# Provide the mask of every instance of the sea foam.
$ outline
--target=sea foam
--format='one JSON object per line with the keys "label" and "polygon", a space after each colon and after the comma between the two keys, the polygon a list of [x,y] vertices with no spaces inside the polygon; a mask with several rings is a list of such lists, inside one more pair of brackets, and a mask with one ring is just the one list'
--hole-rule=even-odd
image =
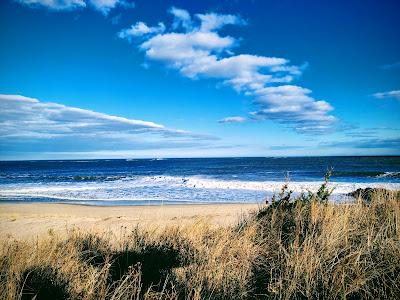
{"label": "sea foam", "polygon": [[[5,184],[0,191],[0,200],[27,200],[34,198],[52,199],[62,201],[136,201],[157,201],[168,200],[182,202],[261,202],[280,190],[284,182],[280,181],[259,181],[233,180],[225,180],[201,176],[190,176],[186,177],[176,176],[130,176],[111,181],[102,181],[84,182],[80,181],[70,182],[24,183]],[[376,187],[395,190],[400,188],[400,183],[372,183],[336,182],[329,182],[329,187],[334,188],[332,199],[345,198],[346,194],[359,188]],[[315,191],[321,186],[321,181],[288,181],[288,187],[296,193]]]}

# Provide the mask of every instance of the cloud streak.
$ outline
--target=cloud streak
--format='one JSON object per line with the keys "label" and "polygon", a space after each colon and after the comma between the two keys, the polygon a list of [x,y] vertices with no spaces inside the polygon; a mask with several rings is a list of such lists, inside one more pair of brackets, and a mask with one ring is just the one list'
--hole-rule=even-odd
{"label": "cloud streak", "polygon": [[396,62],[395,62],[391,64],[387,64],[382,66],[382,69],[387,70],[397,69],[400,68],[400,61]]}
{"label": "cloud streak", "polygon": [[35,148],[40,151],[57,148],[59,150],[72,149],[76,150],[105,149],[172,148],[200,145],[218,138],[202,134],[198,134],[183,130],[167,128],[163,125],[153,122],[126,118],[74,107],[66,106],[58,103],[44,102],[36,99],[18,95],[0,95],[0,143],[9,149],[17,148],[21,145],[31,144],[30,149]]}
{"label": "cloud streak", "polygon": [[242,123],[246,121],[246,118],[238,116],[233,116],[235,117],[227,117],[220,120],[218,122],[223,124],[224,123]]}
{"label": "cloud streak", "polygon": [[398,151],[400,148],[400,138],[396,137],[392,138],[370,138],[355,140],[347,141],[333,142],[325,143],[321,143],[320,146],[325,147],[331,148],[332,147],[337,148],[341,148],[376,149],[394,149]]}
{"label": "cloud streak", "polygon": [[121,38],[125,38],[130,40],[134,37],[138,37],[147,35],[152,34],[156,34],[161,33],[165,31],[165,25],[161,22],[157,25],[159,26],[152,27],[148,27],[145,23],[141,22],[137,22],[134,26],[133,24],[130,28],[120,31],[118,35]]}
{"label": "cloud streak", "polygon": [[54,11],[68,11],[90,7],[101,12],[106,15],[113,9],[117,7],[128,8],[132,8],[135,6],[133,2],[125,0],[14,0],[27,6],[35,8],[44,7]]}
{"label": "cloud streak", "polygon": [[291,65],[288,59],[282,58],[248,54],[233,55],[231,50],[240,44],[237,39],[228,35],[220,35],[219,30],[228,25],[242,26],[247,23],[238,16],[212,13],[190,15],[188,11],[173,7],[169,11],[173,16],[172,30],[167,30],[164,26],[162,31],[145,30],[147,34],[138,36],[135,31],[130,34],[129,29],[137,28],[139,24],[144,28],[159,28],[161,27],[150,27],[142,22],[137,23],[130,28],[121,31],[118,36],[135,43],[149,61],[161,63],[168,68],[177,70],[182,76],[194,79],[208,78],[215,79],[243,94],[252,97],[257,110],[250,113],[251,119],[264,120],[270,120],[282,123],[300,133],[322,133],[332,130],[333,124],[338,120],[333,116],[328,114],[334,109],[327,101],[314,99],[311,95],[311,90],[291,84],[295,79],[301,75],[306,65],[300,66]]}
{"label": "cloud streak", "polygon": [[393,91],[381,92],[375,93],[372,95],[374,98],[381,99],[393,98],[399,100],[400,100],[400,90],[391,90]]}

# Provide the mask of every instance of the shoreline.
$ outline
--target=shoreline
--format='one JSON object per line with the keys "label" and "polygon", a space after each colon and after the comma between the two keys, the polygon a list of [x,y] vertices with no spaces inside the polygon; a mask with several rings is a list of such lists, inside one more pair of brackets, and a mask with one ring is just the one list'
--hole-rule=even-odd
{"label": "shoreline", "polygon": [[63,233],[73,229],[89,229],[95,231],[110,231],[116,234],[120,234],[122,228],[128,230],[138,226],[162,227],[170,225],[183,225],[204,220],[211,225],[226,226],[235,224],[240,216],[258,208],[260,204],[192,204],[156,205],[110,206],[99,206],[76,204],[44,203],[34,203],[20,204],[0,204],[0,238],[30,239],[47,235],[52,232]]}
{"label": "shoreline", "polygon": [[[215,203],[207,202],[202,203],[196,202],[190,202],[188,201],[184,203],[174,203],[170,202],[160,203],[159,202],[146,204],[106,204],[102,205],[97,203],[108,201],[102,200],[91,200],[86,202],[96,202],[96,204],[81,203],[63,202],[47,202],[31,201],[33,202],[25,201],[6,201],[0,201],[0,215],[1,213],[1,207],[5,205],[58,205],[92,207],[101,207],[105,208],[120,207],[132,207],[130,208],[139,207],[164,207],[173,206],[171,207],[188,206],[192,207],[195,206],[208,206],[241,205],[260,205],[264,204],[264,201],[260,202],[213,202]],[[117,202],[113,200],[109,202]],[[123,200],[120,202],[124,202],[127,200]]]}
{"label": "shoreline", "polygon": [[[185,178],[170,176],[161,176],[158,181],[152,177],[150,183],[143,179],[138,179],[139,185],[138,192],[135,180],[117,181],[118,189],[108,182],[69,183],[36,185],[28,186],[8,185],[0,190],[0,204],[28,204],[32,203],[88,205],[99,206],[137,206],[160,205],[203,205],[247,203],[259,203],[279,192],[286,181],[251,181],[233,179],[229,180],[215,180],[193,176],[182,181]],[[377,182],[339,181],[329,181],[329,187],[334,189],[330,199],[340,202],[348,200],[346,195],[358,189],[373,188],[378,188],[390,190],[400,190],[400,183],[395,180],[390,182],[381,181]],[[289,189],[296,195],[309,191],[317,192],[324,180],[317,181],[291,181],[287,182]],[[164,184],[172,188],[169,192],[177,196],[172,198],[168,193],[162,195],[165,189]],[[161,195],[154,195],[153,189],[160,190]],[[126,194],[122,196],[118,192],[122,190]]]}

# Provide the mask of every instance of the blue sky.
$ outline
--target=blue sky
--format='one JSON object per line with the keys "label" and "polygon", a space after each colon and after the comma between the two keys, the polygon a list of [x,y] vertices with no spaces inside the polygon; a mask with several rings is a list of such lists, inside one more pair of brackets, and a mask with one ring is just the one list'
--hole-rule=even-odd
{"label": "blue sky", "polygon": [[400,149],[400,1],[155,1],[87,0],[4,0],[0,4],[0,159],[27,159],[238,156],[347,155],[399,155]]}

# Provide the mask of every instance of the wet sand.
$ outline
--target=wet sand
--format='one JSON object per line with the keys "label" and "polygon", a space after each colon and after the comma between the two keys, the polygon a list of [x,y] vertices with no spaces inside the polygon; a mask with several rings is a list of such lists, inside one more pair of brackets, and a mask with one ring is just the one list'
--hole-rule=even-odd
{"label": "wet sand", "polygon": [[123,229],[128,230],[137,226],[160,226],[186,224],[201,220],[205,220],[214,225],[226,226],[235,224],[241,215],[257,208],[258,204],[234,204],[188,205],[142,206],[93,206],[62,204],[0,204],[0,238],[10,237],[20,239],[27,239],[36,238],[53,232],[62,233],[74,229],[81,229],[97,231],[110,231],[117,233]]}

